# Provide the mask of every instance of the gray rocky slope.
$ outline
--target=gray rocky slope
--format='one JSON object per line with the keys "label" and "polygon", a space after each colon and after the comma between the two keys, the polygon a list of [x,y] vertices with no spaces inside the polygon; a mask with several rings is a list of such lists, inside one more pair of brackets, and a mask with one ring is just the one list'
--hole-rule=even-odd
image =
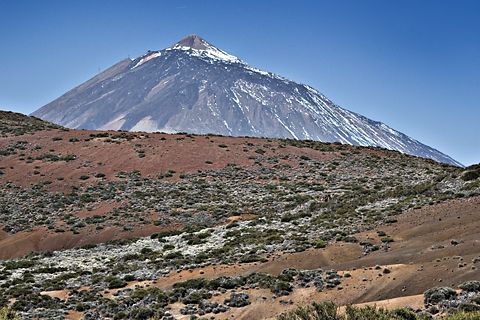
{"label": "gray rocky slope", "polygon": [[141,131],[184,132],[203,134],[210,133],[233,136],[249,136],[317,140],[328,142],[339,142],[356,145],[382,147],[455,165],[462,166],[452,158],[397,131],[380,122],[374,121],[338,106],[313,88],[249,66],[241,60],[213,46],[198,36],[187,37],[170,47],[160,51],[150,51],[135,60],[125,59],[36,111],[31,115],[71,128]]}

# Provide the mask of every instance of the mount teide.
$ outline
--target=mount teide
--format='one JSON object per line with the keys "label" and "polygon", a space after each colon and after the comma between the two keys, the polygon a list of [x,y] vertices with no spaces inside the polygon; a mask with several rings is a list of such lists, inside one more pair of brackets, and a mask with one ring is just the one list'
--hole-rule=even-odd
{"label": "mount teide", "polygon": [[326,142],[339,142],[357,145],[382,147],[455,165],[462,165],[452,158],[397,131],[380,122],[374,121],[338,106],[313,88],[249,66],[241,60],[215,47],[196,35],[190,35],[169,48],[159,51],[150,51],[135,60],[127,59],[119,62],[103,72],[36,111],[31,115],[71,128],[141,131],[185,132],[203,134],[210,133],[234,136],[248,136],[318,140]]}

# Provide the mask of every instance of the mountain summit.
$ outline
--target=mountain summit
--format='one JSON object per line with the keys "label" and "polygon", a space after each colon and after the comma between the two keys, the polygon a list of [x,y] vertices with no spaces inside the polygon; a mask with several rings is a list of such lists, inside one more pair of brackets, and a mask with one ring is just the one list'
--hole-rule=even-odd
{"label": "mountain summit", "polygon": [[411,138],[383,124],[337,106],[326,97],[307,85],[299,84],[279,76],[251,67],[238,58],[212,45],[197,35],[190,35],[162,51],[149,51],[142,56],[132,60],[128,59],[119,62],[103,72],[36,111],[31,115],[71,128],[124,130],[139,131],[187,132],[202,134],[210,133],[234,136],[249,136],[317,140],[327,142],[339,142],[356,145],[384,147],[404,153],[433,159],[440,162],[461,166],[458,162],[446,155]]}
{"label": "mountain summit", "polygon": [[165,50],[176,50],[191,51],[197,54],[202,55],[202,54],[211,58],[223,60],[227,62],[243,63],[241,60],[234,56],[229,54],[225,51],[221,50],[209,43],[205,40],[197,35],[189,35]]}
{"label": "mountain summit", "polygon": [[204,39],[197,35],[193,34],[186,37],[174,44],[171,48],[186,47],[199,50],[205,50],[209,48],[214,47],[206,41]]}

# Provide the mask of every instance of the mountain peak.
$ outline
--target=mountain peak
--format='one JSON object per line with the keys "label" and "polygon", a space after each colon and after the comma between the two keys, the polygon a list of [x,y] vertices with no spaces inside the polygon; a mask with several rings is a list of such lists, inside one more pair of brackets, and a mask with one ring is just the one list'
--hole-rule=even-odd
{"label": "mountain peak", "polygon": [[197,55],[203,56],[217,60],[220,60],[224,62],[235,63],[243,63],[240,59],[220,49],[209,43],[205,40],[196,34],[192,34],[187,36],[170,47],[166,50],[175,50],[194,51],[194,54]]}
{"label": "mountain peak", "polygon": [[209,48],[214,47],[205,40],[199,36],[195,34],[191,34],[182,39],[176,43],[172,46],[173,48],[178,47],[186,47],[199,50],[205,50]]}
{"label": "mountain peak", "polygon": [[264,71],[253,68],[239,59],[212,45],[197,35],[189,35],[170,47],[159,51],[150,51],[134,60],[120,63],[38,110],[32,115],[71,128],[145,131],[184,132],[206,134],[211,133],[225,135],[282,138],[336,142],[357,145],[382,147],[459,166],[460,164],[448,156],[409,137],[385,125],[339,107],[316,90]]}

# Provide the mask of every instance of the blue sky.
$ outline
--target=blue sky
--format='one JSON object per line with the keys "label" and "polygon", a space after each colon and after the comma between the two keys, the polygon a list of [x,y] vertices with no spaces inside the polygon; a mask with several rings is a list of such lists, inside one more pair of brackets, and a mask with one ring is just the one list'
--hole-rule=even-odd
{"label": "blue sky", "polygon": [[451,156],[467,165],[480,162],[480,1],[411,0],[393,1],[373,0],[353,1],[219,1],[179,1],[67,0],[0,0],[0,108],[26,113],[30,113],[123,58],[138,56],[150,49],[154,50],[166,47],[188,34],[196,33],[215,45],[239,57],[252,65],[313,86],[341,106],[387,124]]}

